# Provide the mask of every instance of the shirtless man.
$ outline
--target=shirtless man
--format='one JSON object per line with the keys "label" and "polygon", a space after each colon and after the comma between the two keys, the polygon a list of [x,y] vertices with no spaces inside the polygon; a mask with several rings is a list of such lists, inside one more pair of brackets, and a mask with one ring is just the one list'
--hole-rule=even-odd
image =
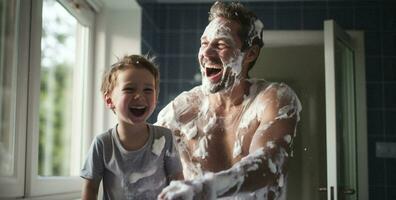
{"label": "shirtless man", "polygon": [[287,164],[292,153],[292,146],[301,107],[299,100],[293,91],[285,84],[248,79],[248,72],[255,63],[263,44],[262,39],[263,25],[252,12],[248,10],[239,3],[229,3],[217,2],[211,7],[209,19],[210,23],[206,28],[201,38],[201,45],[198,56],[202,77],[202,85],[196,87],[179,95],[160,112],[157,124],[173,129],[181,156],[185,181],[174,181],[159,194],[159,199],[213,199],[230,196],[242,199],[286,199]]}

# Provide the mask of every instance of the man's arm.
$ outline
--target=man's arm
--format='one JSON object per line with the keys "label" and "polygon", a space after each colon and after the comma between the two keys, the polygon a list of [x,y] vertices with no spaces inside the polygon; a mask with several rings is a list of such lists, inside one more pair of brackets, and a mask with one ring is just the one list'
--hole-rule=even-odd
{"label": "man's arm", "polygon": [[[295,137],[296,126],[299,119],[299,114],[301,107],[299,100],[293,91],[287,86],[283,84],[273,84],[266,89],[259,97],[261,102],[266,102],[265,109],[259,114],[260,118],[260,124],[252,138],[249,150],[249,155],[245,157],[228,170],[218,173],[215,179],[215,185],[220,185],[228,182],[229,184],[222,188],[216,188],[216,192],[218,196],[247,191],[253,191],[265,187],[268,191],[272,191],[270,195],[278,196],[280,191],[285,184],[287,172],[287,164],[291,155],[293,138]],[[222,179],[230,179],[223,182]],[[216,183],[216,181],[221,181],[220,183]]]}
{"label": "man's arm", "polygon": [[245,191],[254,191],[260,188],[267,188],[267,194],[269,200],[279,195],[280,189],[285,185],[286,165],[291,153],[292,140],[295,135],[295,130],[298,119],[298,114],[301,109],[300,103],[292,90],[284,85],[274,85],[266,90],[261,97],[263,102],[267,102],[266,108],[259,116],[260,125],[253,136],[248,155],[233,165],[230,169],[215,173],[206,174],[205,176],[191,181],[176,182],[172,184],[161,193],[160,198],[165,199],[175,199],[188,197],[187,193],[192,193],[194,199],[214,199],[219,196],[226,196]]}

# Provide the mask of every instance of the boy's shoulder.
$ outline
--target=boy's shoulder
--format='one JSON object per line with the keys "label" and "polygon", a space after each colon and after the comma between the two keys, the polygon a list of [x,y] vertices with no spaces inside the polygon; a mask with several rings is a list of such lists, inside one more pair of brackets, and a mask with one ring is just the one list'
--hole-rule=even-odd
{"label": "boy's shoulder", "polygon": [[95,136],[95,140],[94,141],[96,140],[97,143],[106,143],[111,142],[112,138],[112,133],[114,129],[114,127],[107,130],[108,131],[103,132],[100,134]]}

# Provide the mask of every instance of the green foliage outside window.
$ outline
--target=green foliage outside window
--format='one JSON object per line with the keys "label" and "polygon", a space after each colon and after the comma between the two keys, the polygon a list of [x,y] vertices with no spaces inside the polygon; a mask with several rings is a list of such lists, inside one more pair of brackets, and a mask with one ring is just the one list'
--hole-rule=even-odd
{"label": "green foliage outside window", "polygon": [[[71,68],[63,64],[62,64],[49,68],[42,68],[40,103],[41,103],[40,110],[40,129],[39,152],[39,174],[43,176],[50,176],[54,175],[61,176],[67,176],[69,169],[68,161],[70,149],[69,134],[70,127],[66,127],[69,123],[66,122],[71,120],[67,114],[68,104],[70,104],[72,100],[72,94],[70,91],[69,86],[71,82],[71,77],[67,75],[71,74]],[[45,162],[50,162],[49,170]],[[50,79],[54,79],[56,81],[51,81]]]}
{"label": "green foliage outside window", "polygon": [[70,176],[71,147],[71,141],[73,102],[73,74],[73,69],[75,61],[76,29],[77,23],[76,19],[61,6],[57,1],[51,0],[43,0],[43,17],[41,65],[40,106],[39,113],[39,137],[38,174],[41,176]]}

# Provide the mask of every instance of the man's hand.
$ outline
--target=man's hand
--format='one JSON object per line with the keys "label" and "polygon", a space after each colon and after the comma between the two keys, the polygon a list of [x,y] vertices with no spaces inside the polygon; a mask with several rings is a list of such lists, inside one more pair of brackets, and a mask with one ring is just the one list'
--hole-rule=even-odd
{"label": "man's hand", "polygon": [[194,196],[194,187],[191,183],[190,181],[172,181],[168,187],[164,188],[157,198],[160,200],[192,200]]}
{"label": "man's hand", "polygon": [[205,200],[209,200],[216,199],[216,195],[213,192],[213,188],[211,182],[211,178],[208,176],[204,176],[197,179],[185,181],[172,181],[169,186],[168,186],[162,190],[158,197],[159,200]]}

